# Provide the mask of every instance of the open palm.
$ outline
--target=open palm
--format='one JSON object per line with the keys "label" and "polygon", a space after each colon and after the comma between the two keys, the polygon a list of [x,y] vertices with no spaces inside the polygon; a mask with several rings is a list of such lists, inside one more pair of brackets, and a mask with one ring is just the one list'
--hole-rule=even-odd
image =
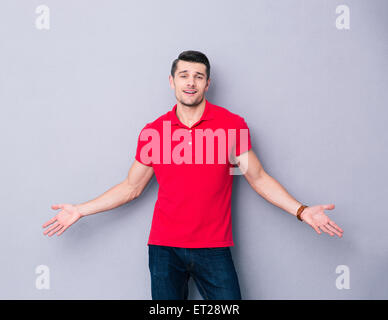
{"label": "open palm", "polygon": [[308,224],[319,234],[321,234],[321,230],[326,233],[330,234],[333,237],[335,233],[338,237],[342,237],[343,231],[338,225],[325,214],[324,210],[331,210],[335,208],[335,204],[329,204],[325,205],[318,205],[305,208],[301,215],[302,220]]}
{"label": "open palm", "polygon": [[78,208],[71,204],[55,204],[51,206],[53,210],[62,209],[56,216],[44,223],[42,227],[44,228],[48,227],[44,232],[45,236],[47,233],[50,237],[57,232],[57,236],[61,235],[64,231],[74,223],[79,220],[82,216],[79,211]]}

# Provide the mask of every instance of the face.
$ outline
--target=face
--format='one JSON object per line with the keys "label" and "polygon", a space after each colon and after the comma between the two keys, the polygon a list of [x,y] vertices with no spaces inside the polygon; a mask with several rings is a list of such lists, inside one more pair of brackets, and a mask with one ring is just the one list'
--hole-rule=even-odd
{"label": "face", "polygon": [[202,102],[205,96],[205,93],[208,89],[210,82],[210,78],[206,81],[206,67],[203,63],[190,62],[179,60],[177,66],[174,77],[173,78],[170,74],[169,79],[171,88],[175,90],[175,94],[176,98],[182,105],[189,106],[196,106]]}

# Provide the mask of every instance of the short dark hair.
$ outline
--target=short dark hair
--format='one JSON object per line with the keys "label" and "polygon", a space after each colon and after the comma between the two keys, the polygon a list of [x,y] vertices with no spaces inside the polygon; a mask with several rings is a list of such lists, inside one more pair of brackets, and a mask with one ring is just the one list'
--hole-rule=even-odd
{"label": "short dark hair", "polygon": [[210,76],[210,64],[208,59],[205,54],[201,52],[192,50],[188,50],[183,52],[179,54],[178,58],[173,61],[171,69],[171,75],[174,77],[177,68],[177,64],[179,60],[181,60],[189,62],[194,62],[201,63],[205,64],[206,67],[207,79],[208,80]]}

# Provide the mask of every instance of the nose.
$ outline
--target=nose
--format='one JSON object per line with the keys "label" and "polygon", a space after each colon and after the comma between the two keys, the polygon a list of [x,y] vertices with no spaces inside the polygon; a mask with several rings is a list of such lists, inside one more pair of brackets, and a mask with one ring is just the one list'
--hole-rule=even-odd
{"label": "nose", "polygon": [[194,87],[194,78],[193,76],[189,76],[187,79],[187,85],[190,87]]}

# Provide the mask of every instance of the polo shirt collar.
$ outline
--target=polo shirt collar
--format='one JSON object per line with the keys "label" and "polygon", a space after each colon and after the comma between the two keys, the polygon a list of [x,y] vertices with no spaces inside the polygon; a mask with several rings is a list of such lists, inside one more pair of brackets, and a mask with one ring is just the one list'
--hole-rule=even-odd
{"label": "polo shirt collar", "polygon": [[[203,113],[198,123],[202,121],[203,120],[209,120],[214,119],[214,114],[212,106],[210,102],[206,99],[205,98],[206,103],[205,104],[205,108]],[[176,103],[170,112],[169,116],[169,120],[171,120],[171,124],[174,125],[178,125],[182,123],[180,121],[176,114],[177,105]]]}

